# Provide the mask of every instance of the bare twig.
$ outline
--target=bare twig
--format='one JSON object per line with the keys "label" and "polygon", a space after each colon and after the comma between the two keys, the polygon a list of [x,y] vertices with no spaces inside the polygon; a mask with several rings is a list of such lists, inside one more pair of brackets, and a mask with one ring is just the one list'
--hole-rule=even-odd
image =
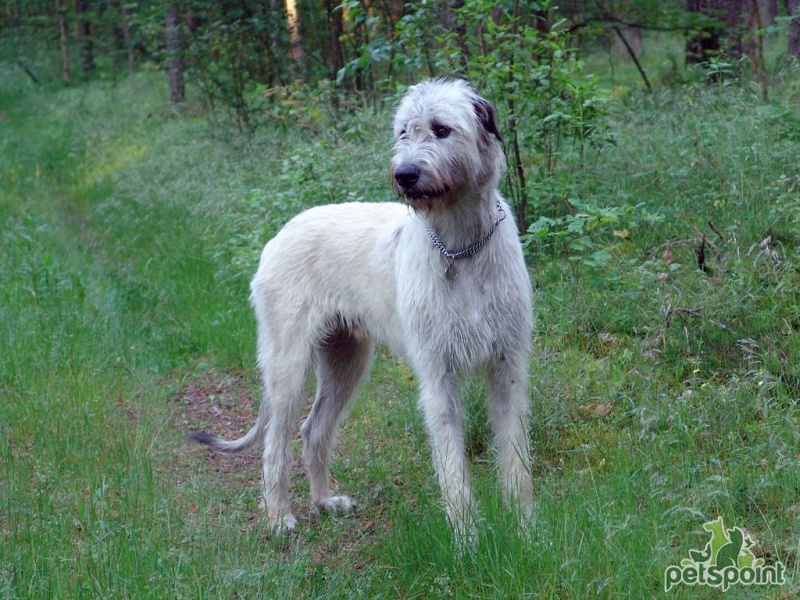
{"label": "bare twig", "polygon": [[716,245],[707,238],[706,234],[693,225],[692,227],[695,232],[701,239],[701,240],[705,240],[705,244],[707,244],[714,252],[718,254],[722,254],[722,250]]}
{"label": "bare twig", "polygon": [[714,233],[718,236],[721,241],[724,241],[724,236],[717,230],[712,221],[709,220],[707,223]]}
{"label": "bare twig", "polygon": [[617,25],[613,25],[612,27],[624,45],[629,55],[633,61],[639,72],[639,73],[643,80],[646,88],[648,92],[652,92],[652,87],[646,74],[633,49],[621,30]]}
{"label": "bare twig", "polygon": [[18,59],[18,64],[23,70],[27,76],[31,79],[34,84],[39,85],[40,83],[38,79],[32,71],[25,65],[21,59]]}

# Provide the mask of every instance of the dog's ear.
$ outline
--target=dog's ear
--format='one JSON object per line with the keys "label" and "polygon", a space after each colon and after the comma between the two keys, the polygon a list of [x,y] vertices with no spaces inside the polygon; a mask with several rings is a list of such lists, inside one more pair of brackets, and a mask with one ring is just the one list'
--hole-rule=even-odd
{"label": "dog's ear", "polygon": [[473,100],[473,105],[475,112],[478,117],[479,121],[485,130],[496,137],[501,142],[503,141],[497,123],[493,106],[486,100],[480,97],[475,97]]}

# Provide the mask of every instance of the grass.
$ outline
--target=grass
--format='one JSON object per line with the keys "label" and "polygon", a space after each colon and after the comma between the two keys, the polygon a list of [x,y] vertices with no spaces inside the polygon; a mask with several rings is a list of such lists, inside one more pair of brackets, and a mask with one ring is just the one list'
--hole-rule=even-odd
{"label": "grass", "polygon": [[[343,429],[333,475],[361,504],[353,518],[326,518],[304,509],[308,486],[298,470],[293,479],[301,530],[291,538],[270,538],[257,507],[258,469],[254,461],[224,465],[183,443],[187,429],[202,425],[235,433],[248,422],[258,390],[253,365],[254,329],[246,292],[262,244],[292,215],[310,204],[356,199],[389,199],[385,167],[391,145],[384,111],[343,115],[335,127],[314,116],[243,139],[212,129],[192,105],[176,113],[168,105],[162,80],[150,76],[59,91],[33,89],[23,75],[5,66],[0,94],[0,324],[0,532],[0,589],[6,598],[452,597],[661,598],[664,570],[706,543],[701,524],[718,516],[751,532],[760,557],[785,564],[791,582],[782,588],[730,588],[726,598],[791,597],[798,574],[800,339],[800,199],[796,186],[800,115],[792,80],[776,80],[769,105],[748,85],[684,86],[649,94],[621,94],[613,101],[609,124],[616,144],[595,149],[581,166],[565,164],[554,176],[543,213],[564,214],[564,197],[596,207],[637,207],[585,234],[588,251],[564,238],[534,241],[528,248],[537,306],[536,350],[531,362],[538,525],[530,535],[518,530],[497,496],[479,382],[467,391],[469,445],[484,520],[475,550],[456,553],[439,501],[421,420],[415,409],[415,383],[408,368],[380,352],[370,383]],[[669,593],[676,598],[718,598],[711,588],[680,586]],[[709,236],[705,273],[697,267],[698,228]]]}

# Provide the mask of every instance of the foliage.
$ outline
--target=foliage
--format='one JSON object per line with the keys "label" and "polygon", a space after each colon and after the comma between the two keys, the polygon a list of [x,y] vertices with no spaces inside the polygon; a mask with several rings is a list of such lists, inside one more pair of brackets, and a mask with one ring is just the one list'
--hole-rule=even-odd
{"label": "foliage", "polygon": [[286,70],[270,55],[272,46],[281,40],[282,22],[279,15],[260,9],[258,3],[245,2],[233,10],[225,10],[224,5],[202,3],[196,9],[203,18],[196,18],[190,27],[185,27],[187,69],[187,77],[196,84],[203,100],[212,117],[223,112],[239,131],[252,131],[262,122],[267,100],[263,93],[264,87],[286,79]]}
{"label": "foliage", "polygon": [[394,40],[394,20],[391,14],[376,14],[374,8],[361,0],[348,0],[341,3],[337,10],[342,10],[347,16],[342,41],[352,58],[336,74],[336,83],[341,86],[378,91],[386,91],[390,89],[388,85],[396,74],[402,76],[410,72],[404,65],[395,73],[394,66],[398,63],[402,63],[404,59],[397,55],[398,47]]}
{"label": "foliage", "polygon": [[566,255],[569,259],[587,270],[590,275],[589,281],[597,285],[606,286],[624,279],[624,271],[637,262],[620,261],[613,253],[617,245],[625,242],[643,228],[663,222],[664,218],[661,213],[650,213],[644,204],[604,207],[599,207],[576,200],[566,201],[569,212],[563,216],[553,217],[540,216],[522,236],[523,245],[529,253],[540,252]]}

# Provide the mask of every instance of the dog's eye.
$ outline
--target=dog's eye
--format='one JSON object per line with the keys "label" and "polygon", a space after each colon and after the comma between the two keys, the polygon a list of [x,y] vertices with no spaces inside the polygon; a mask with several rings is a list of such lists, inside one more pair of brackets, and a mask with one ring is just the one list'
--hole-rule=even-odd
{"label": "dog's eye", "polygon": [[441,125],[434,125],[432,128],[432,132],[437,139],[443,139],[448,137],[451,133],[451,129],[445,126]]}
{"label": "dog's eye", "polygon": [[398,135],[399,138],[401,138],[405,137],[407,132],[405,128],[401,129]]}

